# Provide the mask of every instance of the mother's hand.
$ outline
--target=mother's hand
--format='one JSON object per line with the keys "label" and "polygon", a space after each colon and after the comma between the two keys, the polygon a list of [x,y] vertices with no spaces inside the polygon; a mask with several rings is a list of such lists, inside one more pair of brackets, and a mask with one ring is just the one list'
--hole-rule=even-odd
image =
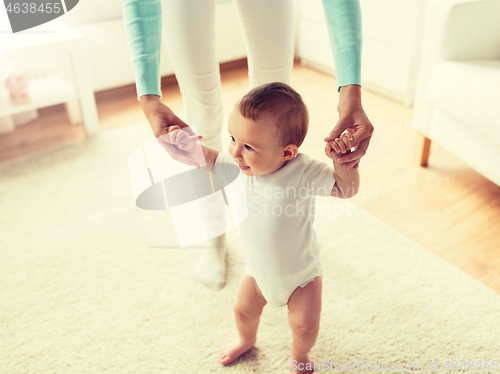
{"label": "mother's hand", "polygon": [[[174,160],[196,167],[204,167],[206,163],[199,141],[202,137],[197,135],[188,125],[173,113],[173,111],[160,101],[159,97],[155,95],[142,95],[140,99],[141,106],[157,140]],[[189,134],[189,138],[183,137],[182,142],[184,144],[194,143],[194,147],[189,147],[189,150],[183,150],[184,146],[179,146],[179,139],[174,135],[178,132],[169,133],[169,127],[175,126],[175,129],[182,129]]]}
{"label": "mother's hand", "polygon": [[[347,170],[352,167],[357,168],[361,158],[365,155],[369,145],[374,128],[364,111],[361,104],[361,93],[360,86],[354,85],[341,87],[340,92],[338,108],[339,116],[339,120],[334,128],[324,140],[329,142],[340,136],[346,130],[352,139],[350,144],[355,150],[339,158],[340,162],[344,163],[343,169]],[[336,150],[334,142],[331,146],[338,154],[341,150],[339,146]]]}

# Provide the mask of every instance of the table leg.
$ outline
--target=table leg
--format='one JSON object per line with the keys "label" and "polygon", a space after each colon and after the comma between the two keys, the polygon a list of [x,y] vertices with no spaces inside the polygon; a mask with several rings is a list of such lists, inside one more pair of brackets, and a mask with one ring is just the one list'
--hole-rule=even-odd
{"label": "table leg", "polygon": [[88,78],[85,63],[85,56],[83,50],[83,44],[78,44],[80,45],[71,52],[71,57],[73,72],[75,76],[76,86],[80,100],[82,111],[84,125],[88,136],[99,132],[99,122],[96,105],[94,94]]}

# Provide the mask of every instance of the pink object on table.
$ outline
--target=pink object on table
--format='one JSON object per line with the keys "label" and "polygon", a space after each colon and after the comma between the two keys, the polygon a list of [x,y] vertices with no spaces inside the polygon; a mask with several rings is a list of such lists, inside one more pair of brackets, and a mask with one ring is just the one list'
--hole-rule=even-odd
{"label": "pink object on table", "polygon": [[28,75],[15,75],[7,78],[4,83],[8,90],[12,99],[18,99],[25,98],[29,96],[28,88],[29,84]]}

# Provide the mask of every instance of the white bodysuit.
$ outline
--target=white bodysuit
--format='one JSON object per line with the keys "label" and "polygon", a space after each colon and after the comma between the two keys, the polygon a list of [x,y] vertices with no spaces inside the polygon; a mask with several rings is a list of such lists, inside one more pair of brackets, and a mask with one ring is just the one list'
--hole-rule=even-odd
{"label": "white bodysuit", "polygon": [[[255,278],[257,284],[268,303],[274,306],[284,306],[295,289],[299,286],[303,287],[316,277],[322,275],[322,266],[319,256],[320,246],[313,227],[315,196],[329,196],[335,183],[333,167],[312,159],[301,152],[294,159],[287,161],[283,167],[272,173],[264,176],[250,176],[242,175],[245,185],[248,204],[248,215],[241,225],[246,261],[246,274]],[[216,170],[225,163],[236,164],[229,152],[219,152],[216,161]]]}

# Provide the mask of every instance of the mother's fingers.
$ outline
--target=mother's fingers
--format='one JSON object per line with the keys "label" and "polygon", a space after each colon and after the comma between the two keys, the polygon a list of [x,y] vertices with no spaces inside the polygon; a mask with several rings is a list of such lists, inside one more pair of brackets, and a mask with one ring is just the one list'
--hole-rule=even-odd
{"label": "mother's fingers", "polygon": [[347,131],[348,137],[352,139],[350,140],[352,147],[355,147],[362,142],[372,136],[374,128],[372,124],[368,122],[360,124],[351,124],[350,126],[345,122],[339,122],[326,138],[324,139],[327,143],[341,136],[344,131]]}
{"label": "mother's fingers", "polygon": [[363,157],[365,155],[371,139],[371,137],[369,137],[365,139],[355,147],[355,151],[345,155],[340,158],[342,160],[339,162],[349,162],[354,160],[354,159]]}
{"label": "mother's fingers", "polygon": [[346,130],[347,126],[339,122],[338,122],[331,132],[324,138],[324,141],[329,142],[333,141],[336,137],[337,138]]}
{"label": "mother's fingers", "polygon": [[368,147],[369,140],[371,137],[373,133],[374,128],[372,124],[371,123],[367,123],[367,124],[357,126],[355,130],[351,135],[352,138],[351,143],[355,147],[362,144],[363,143],[367,141],[365,150],[365,152]]}

